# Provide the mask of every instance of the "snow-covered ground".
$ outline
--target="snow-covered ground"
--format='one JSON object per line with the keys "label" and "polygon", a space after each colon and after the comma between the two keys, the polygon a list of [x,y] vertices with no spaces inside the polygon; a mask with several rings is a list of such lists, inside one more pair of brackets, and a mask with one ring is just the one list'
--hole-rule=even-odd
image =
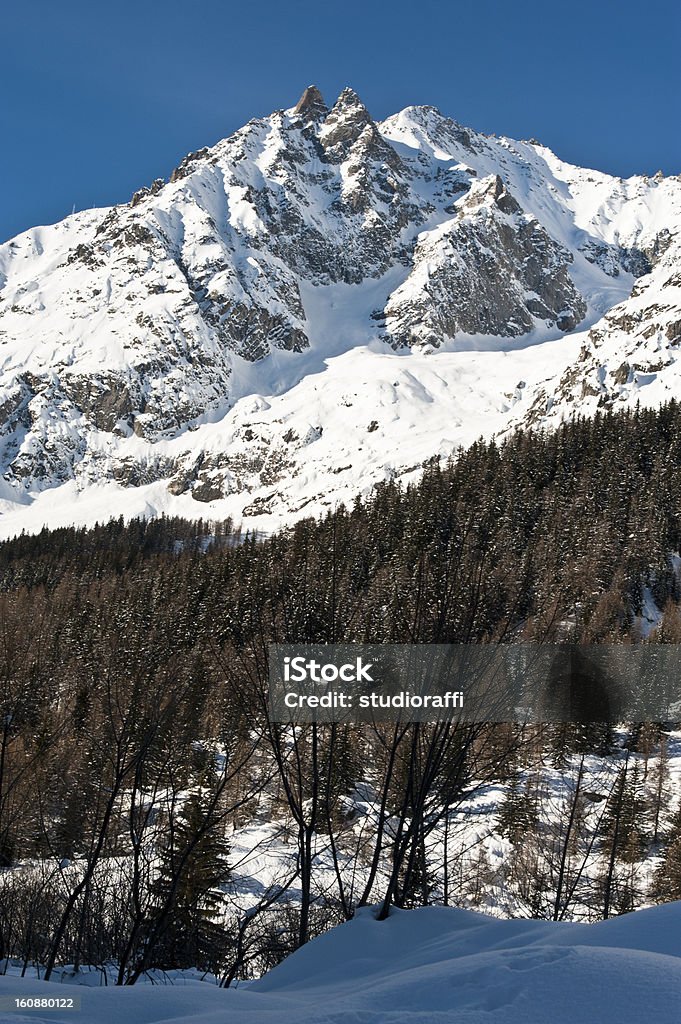
{"label": "snow-covered ground", "polygon": [[[438,907],[395,912],[384,922],[377,921],[372,910],[364,907],[354,919],[306,945],[259,981],[226,990],[204,981],[176,978],[175,984],[131,987],[75,987],[7,976],[0,978],[1,1021],[13,1024],[84,1021],[100,1024],[225,1024],[445,1024],[643,1024],[678,1024],[681,1002],[681,903],[673,903],[591,925],[496,919],[468,911]],[[6,1009],[9,999],[77,997],[81,1010]]]}
{"label": "snow-covered ground", "polygon": [[[85,487],[74,481],[24,496],[0,481],[0,538],[67,525],[91,525],[122,514],[127,518],[165,514],[188,517],[232,518],[243,527],[268,532],[303,516],[318,515],[371,490],[380,481],[398,477],[406,482],[419,476],[424,461],[438,454],[445,459],[481,436],[489,437],[508,425],[511,409],[518,415],[530,407],[523,397],[576,357],[584,337],[582,333],[505,353],[494,350],[397,354],[383,345],[356,347],[324,359],[316,349],[306,359],[315,370],[283,393],[275,393],[296,358],[287,353],[272,357],[272,379],[263,392],[244,396],[223,418],[153,445],[134,435],[114,445],[118,453],[135,460],[166,458],[173,461],[196,458],[199,451],[240,455],[244,463],[266,450],[265,467],[270,464],[275,482],[263,484],[249,478],[249,490],[237,488],[226,497],[202,504],[189,493],[171,494],[166,478],[135,488],[94,478]],[[114,457],[110,435],[99,434],[98,468]],[[291,435],[293,444],[281,440]]]}

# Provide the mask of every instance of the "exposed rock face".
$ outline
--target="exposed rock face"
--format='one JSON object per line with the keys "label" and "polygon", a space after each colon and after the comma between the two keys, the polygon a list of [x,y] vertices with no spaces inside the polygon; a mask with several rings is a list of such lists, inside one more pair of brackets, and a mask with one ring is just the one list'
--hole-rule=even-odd
{"label": "exposed rock face", "polygon": [[586,314],[586,305],[567,272],[574,258],[568,250],[553,240],[533,216],[525,214],[497,174],[475,182],[452,220],[422,235],[415,249],[412,272],[402,287],[393,293],[386,308],[386,331],[395,344],[413,345],[427,343],[435,347],[459,334],[515,337],[531,331],[537,319],[562,331],[573,329]]}
{"label": "exposed rock face", "polygon": [[316,121],[325,117],[328,113],[328,109],[320,92],[316,86],[310,85],[304,92],[294,109],[294,113],[306,121]]}
{"label": "exposed rock face", "polygon": [[[610,403],[674,361],[681,337],[680,263],[681,183],[677,178],[633,178],[626,182],[564,164],[541,146],[481,135],[445,117],[433,107],[411,107],[378,125],[354,91],[346,88],[329,109],[317,88],[310,85],[294,108],[252,121],[218,145],[188,154],[166,184],[160,179],[135,193],[129,205],[79,213],[54,226],[33,229],[0,247],[0,450],[5,493],[29,495],[74,479],[78,487],[111,480],[129,488],[164,479],[172,495],[191,495],[203,502],[264,486],[272,489],[249,504],[274,509],[287,474],[300,473],[310,444],[321,450],[322,426],[311,413],[302,429],[227,428],[203,449],[203,438],[243,396],[280,393],[325,366],[325,356],[369,343],[398,350],[456,349],[476,338],[538,340],[589,327],[580,361],[535,394],[529,418],[535,423],[579,403]],[[363,438],[381,436],[382,424],[371,409],[360,417]],[[360,415],[354,397],[340,403],[350,418]],[[352,466],[352,457],[332,471],[342,477]]]}
{"label": "exposed rock face", "polygon": [[353,90],[348,88],[342,92],[334,106],[326,118],[319,137],[328,160],[338,163],[342,162],[367,129],[369,129],[369,137],[373,139],[375,126],[366,108]]}

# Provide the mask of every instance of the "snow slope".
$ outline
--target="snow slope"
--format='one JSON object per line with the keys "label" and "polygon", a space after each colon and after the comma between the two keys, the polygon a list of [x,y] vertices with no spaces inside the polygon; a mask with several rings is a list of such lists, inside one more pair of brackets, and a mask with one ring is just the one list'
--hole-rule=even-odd
{"label": "snow slope", "polygon": [[[258,981],[227,991],[197,980],[154,986],[79,988],[7,976],[0,978],[0,998],[79,995],[84,1019],[103,1024],[160,1024],[169,1020],[179,1024],[270,1024],[436,1024],[449,1021],[459,1024],[639,1024],[650,1019],[660,1024],[677,1024],[681,1000],[681,904],[674,903],[592,925],[558,924],[524,920],[499,920],[467,911],[438,907],[394,912],[386,922],[378,922],[367,907],[352,921],[316,939]],[[81,1018],[75,1011],[32,1010],[0,1013],[0,1022],[66,1022]]]}

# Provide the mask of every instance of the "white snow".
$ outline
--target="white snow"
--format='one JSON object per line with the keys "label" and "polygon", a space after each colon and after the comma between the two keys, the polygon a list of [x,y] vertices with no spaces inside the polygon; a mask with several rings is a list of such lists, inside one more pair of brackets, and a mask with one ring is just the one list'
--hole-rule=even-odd
{"label": "white snow", "polygon": [[[482,351],[394,353],[386,347],[358,346],[323,359],[316,347],[302,358],[312,370],[298,383],[286,388],[287,377],[298,368],[295,355],[281,352],[269,358],[270,384],[261,395],[248,393],[217,422],[207,423],[178,437],[153,443],[134,436],[114,441],[101,431],[88,437],[89,451],[105,461],[128,453],[138,458],[163,456],[192,458],[198,451],[243,452],[250,448],[242,433],[246,429],[256,431],[267,449],[284,448],[280,437],[292,429],[303,442],[288,446],[292,464],[278,483],[264,486],[254,479],[248,492],[238,492],[205,505],[187,495],[171,496],[165,480],[134,488],[93,480],[83,487],[72,481],[31,495],[31,504],[16,504],[16,492],[0,500],[0,537],[9,537],[24,529],[32,533],[47,525],[86,525],[122,514],[128,517],[166,513],[195,518],[203,514],[215,518],[230,516],[246,528],[269,531],[305,515],[316,515],[367,492],[380,480],[397,477],[406,481],[418,477],[424,461],[436,454],[446,458],[481,435],[489,436],[507,427],[511,410],[518,417],[530,402],[517,394],[516,384],[526,382],[519,395],[527,394],[556,370],[566,368],[579,351],[581,335],[575,333],[559,342],[546,342],[505,352],[497,351],[494,339],[472,338],[461,343],[480,346]],[[243,511],[261,498],[266,511],[255,515]],[[254,375],[265,370],[248,363],[243,370]],[[343,341],[354,335],[350,326],[347,335],[341,331],[335,336]],[[252,411],[258,398],[262,407]]]}
{"label": "white snow", "polygon": [[258,981],[227,990],[189,976],[168,978],[168,984],[140,985],[131,988],[72,986],[7,975],[0,978],[0,999],[76,996],[81,999],[81,1011],[20,1010],[0,1013],[0,1022],[54,1024],[81,1019],[102,1024],[159,1024],[171,1021],[180,1024],[356,1024],[638,1024],[652,1019],[657,1024],[678,1024],[681,997],[681,904],[674,903],[592,925],[556,924],[525,920],[500,920],[467,911],[441,907],[393,912],[386,921],[378,922],[371,908],[360,910],[354,919],[308,944]]}

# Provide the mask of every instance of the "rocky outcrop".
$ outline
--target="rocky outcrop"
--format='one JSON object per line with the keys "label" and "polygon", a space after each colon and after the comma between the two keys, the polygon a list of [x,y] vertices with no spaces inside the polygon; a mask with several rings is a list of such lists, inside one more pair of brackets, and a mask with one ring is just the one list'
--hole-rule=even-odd
{"label": "rocky outcrop", "polygon": [[568,275],[573,256],[567,249],[553,240],[535,218],[525,214],[498,174],[476,182],[465,197],[456,204],[456,217],[420,237],[413,257],[414,268],[402,287],[392,294],[385,310],[386,335],[395,346],[427,344],[436,347],[460,334],[517,337],[534,329],[540,321],[561,331],[572,330],[586,314],[586,304]]}
{"label": "rocky outcrop", "polygon": [[368,111],[355,92],[348,87],[342,93],[324,121],[319,136],[327,160],[336,163],[342,163],[355,143],[360,139],[366,129],[372,130],[375,126]]}
{"label": "rocky outcrop", "polygon": [[294,109],[294,114],[301,118],[304,122],[315,122],[326,117],[328,110],[322,95],[316,86],[312,85],[306,88]]}

